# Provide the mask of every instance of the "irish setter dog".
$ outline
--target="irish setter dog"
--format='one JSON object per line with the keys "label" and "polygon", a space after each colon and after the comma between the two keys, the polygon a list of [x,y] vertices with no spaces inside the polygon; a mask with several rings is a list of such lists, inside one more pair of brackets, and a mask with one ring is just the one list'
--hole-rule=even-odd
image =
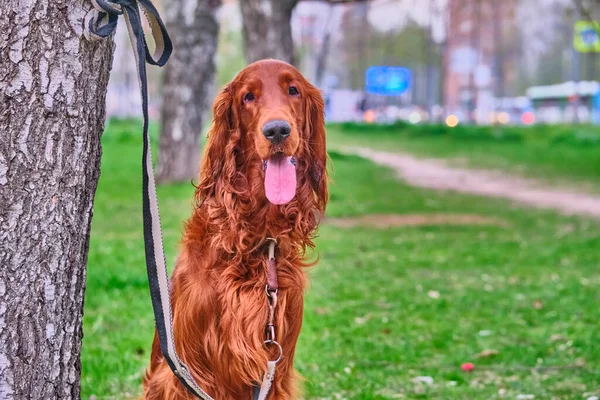
{"label": "irish setter dog", "polygon": [[[279,291],[275,320],[278,341],[283,349],[283,356],[277,367],[269,399],[291,399],[297,396],[293,364],[296,343],[301,329],[303,313],[303,296],[306,280],[306,267],[314,264],[305,259],[305,251],[312,246],[316,228],[327,202],[326,150],[323,100],[321,94],[291,65],[275,60],[263,60],[247,66],[218,94],[213,107],[213,120],[203,158],[192,214],[185,226],[181,249],[171,281],[174,332],[177,351],[201,387],[215,399],[251,400],[253,384],[262,382],[268,360],[278,356],[264,345],[268,306],[265,290],[267,282],[268,238],[277,238],[276,254]],[[193,399],[166,364],[155,335],[150,364],[144,379],[145,399]]]}

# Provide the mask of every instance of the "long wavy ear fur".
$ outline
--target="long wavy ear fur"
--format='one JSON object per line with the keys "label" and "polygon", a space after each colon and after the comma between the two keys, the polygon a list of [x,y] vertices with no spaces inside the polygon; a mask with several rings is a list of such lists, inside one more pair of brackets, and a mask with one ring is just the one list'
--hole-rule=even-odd
{"label": "long wavy ear fur", "polygon": [[201,163],[199,184],[196,190],[196,199],[202,201],[210,197],[222,197],[225,192],[231,192],[231,187],[236,171],[236,158],[240,136],[239,125],[238,127],[231,86],[227,85],[221,91],[216,98],[213,105],[213,122],[208,134],[208,138]]}
{"label": "long wavy ear fur", "polygon": [[309,84],[309,89],[306,96],[306,103],[305,107],[306,113],[305,121],[307,121],[307,135],[311,157],[311,162],[308,170],[309,178],[317,199],[317,208],[322,214],[325,210],[326,204],[328,200],[328,180],[326,168],[327,160],[326,144],[325,121],[325,109],[323,97],[317,88]]}

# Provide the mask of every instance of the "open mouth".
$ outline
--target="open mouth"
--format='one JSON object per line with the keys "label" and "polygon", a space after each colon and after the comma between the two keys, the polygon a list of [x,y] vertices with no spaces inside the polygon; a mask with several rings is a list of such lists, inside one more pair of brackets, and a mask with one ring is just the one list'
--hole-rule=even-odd
{"label": "open mouth", "polygon": [[287,156],[283,153],[279,152],[270,157],[268,160],[264,161],[265,175],[265,191],[267,199],[273,204],[280,205],[290,202],[295,196],[297,183],[296,174],[296,158],[293,156]]}

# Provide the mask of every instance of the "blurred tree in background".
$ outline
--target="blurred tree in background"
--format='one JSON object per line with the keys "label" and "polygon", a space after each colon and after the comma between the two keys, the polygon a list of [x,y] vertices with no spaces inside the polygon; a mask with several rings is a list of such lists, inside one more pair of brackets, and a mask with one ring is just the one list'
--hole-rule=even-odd
{"label": "blurred tree in background", "polygon": [[598,80],[596,71],[600,71],[599,59],[595,53],[578,53],[573,47],[573,32],[576,21],[589,19],[598,20],[600,13],[600,0],[520,0],[519,5],[519,17],[518,32],[515,32],[515,39],[513,43],[520,44],[520,60],[518,92],[523,93],[527,87],[535,85],[548,85],[573,80]]}
{"label": "blurred tree in background", "polygon": [[243,18],[243,28],[246,60],[248,63],[267,58],[279,59],[294,65],[296,61],[290,21],[291,21],[292,12],[299,0],[240,0],[240,5]]}
{"label": "blurred tree in background", "polygon": [[241,31],[221,24],[220,30],[217,57],[217,67],[216,76],[217,86],[220,87],[231,81],[236,74],[246,66],[245,56],[243,52],[243,35]]}
{"label": "blurred tree in background", "polygon": [[200,159],[200,138],[206,113],[209,108],[211,94],[215,79],[215,59],[219,29],[216,13],[221,4],[221,0],[170,0],[169,5],[165,10],[168,29],[174,44],[174,52],[165,70],[161,116],[161,130],[157,169],[157,180],[161,182],[188,181],[197,178]]}
{"label": "blurred tree in background", "polygon": [[[339,31],[334,35],[330,58],[339,62],[329,61],[328,66],[328,71],[338,77],[340,87],[356,90],[363,90],[365,83],[365,72],[368,67],[375,65],[391,65],[407,67],[413,72],[414,81],[412,97],[415,103],[425,105],[440,98],[443,50],[441,45],[433,40],[430,27],[409,17],[393,29],[383,30],[373,25],[369,18],[369,11],[376,5],[368,3],[347,4],[341,18]],[[405,0],[399,0],[397,4],[410,4]]]}

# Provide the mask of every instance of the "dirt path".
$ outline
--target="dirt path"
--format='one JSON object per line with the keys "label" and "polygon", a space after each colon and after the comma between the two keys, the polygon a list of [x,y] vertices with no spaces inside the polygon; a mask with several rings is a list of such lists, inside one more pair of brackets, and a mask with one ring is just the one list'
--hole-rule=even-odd
{"label": "dirt path", "polygon": [[404,214],[400,215],[396,214],[370,214],[355,217],[335,218],[330,218],[326,217],[323,222],[326,224],[342,228],[365,227],[383,229],[393,227],[420,226],[445,225],[486,225],[507,227],[507,223],[501,220],[472,214]]}
{"label": "dirt path", "polygon": [[565,214],[589,216],[600,220],[600,196],[566,189],[548,187],[535,180],[519,178],[487,170],[476,170],[451,167],[438,160],[424,159],[401,153],[392,153],[363,148],[352,148],[345,151],[350,154],[355,154],[396,170],[400,177],[411,185],[441,190],[448,190],[475,194],[484,196],[504,198],[539,208],[555,209]]}

